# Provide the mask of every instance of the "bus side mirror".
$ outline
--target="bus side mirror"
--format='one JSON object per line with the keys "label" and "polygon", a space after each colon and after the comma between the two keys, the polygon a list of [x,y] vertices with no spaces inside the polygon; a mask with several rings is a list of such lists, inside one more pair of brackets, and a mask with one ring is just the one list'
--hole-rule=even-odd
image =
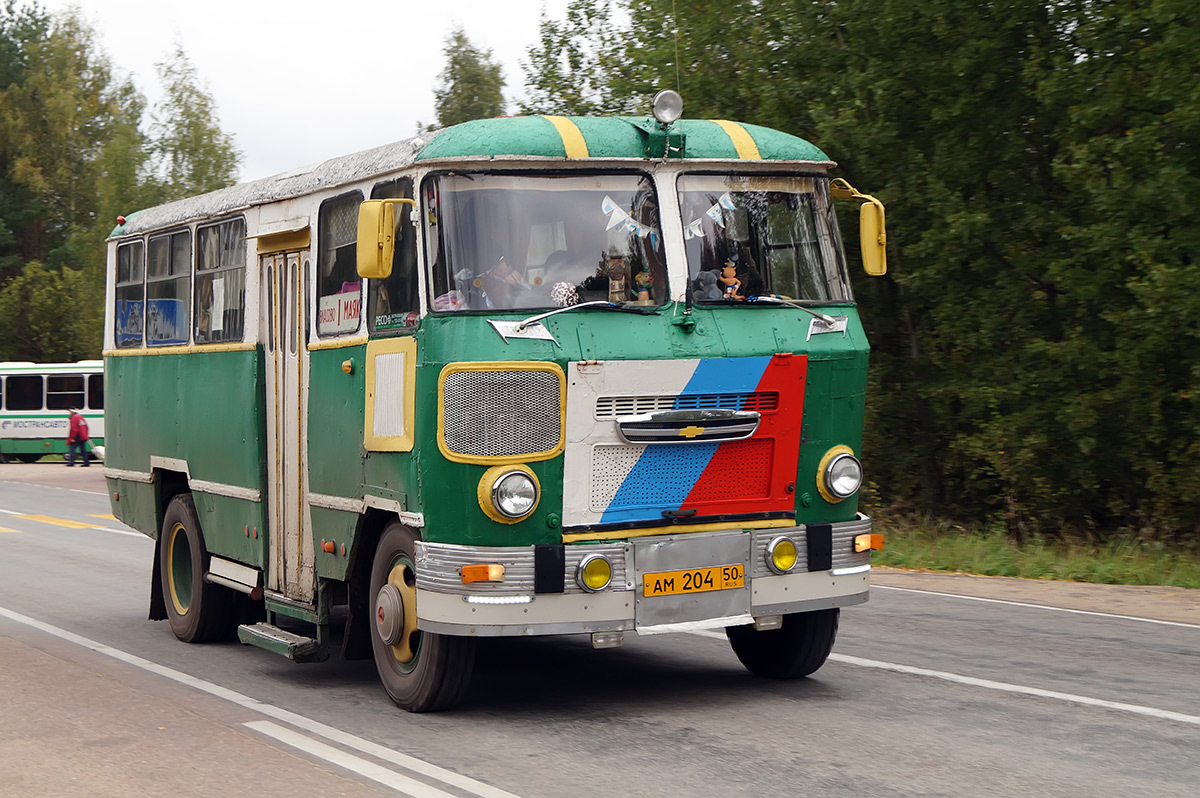
{"label": "bus side mirror", "polygon": [[876,199],[870,197],[871,201],[863,204],[860,209],[860,231],[861,251],[864,270],[869,276],[883,276],[887,271],[886,250],[885,207]]}
{"label": "bus side mirror", "polygon": [[371,279],[385,279],[391,275],[395,246],[395,204],[405,204],[415,207],[415,201],[405,198],[365,200],[360,206],[358,220],[357,247],[357,272],[360,277]]}
{"label": "bus side mirror", "polygon": [[831,181],[831,192],[834,197],[842,199],[859,198],[867,201],[860,207],[860,238],[862,259],[865,272],[871,276],[880,276],[885,274],[887,270],[885,212],[883,204],[873,196],[862,194],[841,177]]}

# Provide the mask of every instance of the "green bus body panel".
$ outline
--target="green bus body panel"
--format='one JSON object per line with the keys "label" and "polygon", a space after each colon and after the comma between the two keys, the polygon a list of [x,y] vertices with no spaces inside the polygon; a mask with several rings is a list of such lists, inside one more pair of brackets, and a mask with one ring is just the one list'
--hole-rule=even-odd
{"label": "green bus body panel", "polygon": [[[211,552],[257,566],[263,563],[266,543],[265,386],[261,351],[253,350],[227,352],[198,352],[185,355],[126,355],[106,357],[106,467],[138,473],[152,473],[151,457],[167,457],[186,461],[190,478],[258,492],[263,499],[258,502],[194,491],[194,499],[201,515],[206,544]],[[112,503],[116,517],[153,538],[158,536],[157,523],[165,507],[159,506],[159,484],[109,478],[113,492],[119,492],[121,499]],[[247,528],[258,531],[258,538],[246,533]],[[146,506],[157,507],[153,514],[146,512]]]}
{"label": "green bus body panel", "polygon": [[[443,130],[416,155],[417,161],[445,158],[519,156],[562,158],[566,155],[564,143],[554,124],[544,117],[511,117],[471,121]],[[658,123],[650,117],[567,117],[581,133],[588,149],[588,158],[647,158],[647,131],[660,129]],[[739,154],[728,133],[715,122],[704,120],[679,120],[669,127],[671,135],[683,135],[684,146],[680,157],[691,159],[737,159]],[[796,136],[762,127],[746,124],[742,126],[754,141],[762,159],[773,160],[829,162],[828,156],[816,146]]]}
{"label": "green bus body panel", "polygon": [[[565,369],[570,361],[754,356],[782,352],[805,353],[810,356],[797,487],[799,521],[818,523],[851,520],[857,515],[857,496],[833,505],[820,498],[816,485],[818,463],[831,446],[846,445],[861,455],[863,409],[869,348],[854,306],[824,309],[850,318],[847,334],[819,334],[806,342],[810,316],[802,311],[756,308],[695,309],[696,328],[690,333],[673,323],[670,311],[647,315],[582,310],[553,317],[544,322],[559,341],[513,340],[506,344],[487,322],[488,318],[518,318],[517,314],[471,315],[434,315],[424,318],[417,336],[418,355],[413,452],[367,452],[362,444],[365,415],[365,345],[311,352],[310,395],[321,399],[309,402],[309,489],[315,493],[358,499],[367,494],[397,501],[403,509],[424,514],[423,538],[429,541],[481,545],[528,545],[561,541],[563,456],[528,464],[543,488],[538,507],[528,519],[512,525],[496,523],[485,516],[476,501],[477,486],[488,466],[448,461],[437,447],[438,379],[445,364],[464,361],[552,361]],[[312,507],[313,529],[317,540],[335,540],[335,553],[317,552],[317,573],[325,578],[344,579],[350,558],[339,554],[342,543],[352,553],[359,520],[354,512]],[[344,374],[340,365],[349,358],[356,364],[353,375]]]}

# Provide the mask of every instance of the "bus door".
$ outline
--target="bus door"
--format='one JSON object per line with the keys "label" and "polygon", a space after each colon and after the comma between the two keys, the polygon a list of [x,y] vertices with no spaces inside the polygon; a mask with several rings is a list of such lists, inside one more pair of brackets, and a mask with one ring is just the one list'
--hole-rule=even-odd
{"label": "bus door", "polygon": [[298,601],[312,602],[315,590],[314,554],[306,496],[306,448],[303,444],[307,371],[305,278],[306,260],[297,252],[260,253],[260,266],[264,291],[267,394],[266,404],[269,536],[269,556],[266,583],[269,589]]}

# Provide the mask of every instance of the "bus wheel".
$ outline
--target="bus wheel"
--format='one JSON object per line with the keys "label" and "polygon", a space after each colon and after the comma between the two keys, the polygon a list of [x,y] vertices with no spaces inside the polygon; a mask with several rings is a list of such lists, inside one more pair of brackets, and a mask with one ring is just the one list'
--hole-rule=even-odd
{"label": "bus wheel", "polygon": [[20,462],[28,464],[36,463],[42,458],[42,454],[38,453],[18,453],[18,454],[11,455],[20,461]]}
{"label": "bus wheel", "polygon": [[462,699],[469,684],[473,667],[476,641],[472,638],[443,635],[418,630],[416,618],[416,576],[414,559],[415,537],[411,530],[394,521],[385,530],[377,547],[371,571],[370,594],[373,598],[372,646],[377,669],[386,692],[397,706],[412,712],[435,711],[451,707]]}
{"label": "bus wheel", "polygon": [[200,525],[191,493],[183,493],[172,498],[165,515],[159,541],[159,562],[161,581],[169,623],[174,634],[182,641],[191,643],[210,641],[223,636],[229,629],[232,594],[228,590],[203,581],[207,556]]}
{"label": "bus wheel", "polygon": [[771,678],[788,679],[806,676],[814,672],[823,665],[831,651],[838,627],[839,608],[785,615],[781,628],[757,632],[752,624],[726,628],[726,634],[737,657],[748,670],[757,675]]}

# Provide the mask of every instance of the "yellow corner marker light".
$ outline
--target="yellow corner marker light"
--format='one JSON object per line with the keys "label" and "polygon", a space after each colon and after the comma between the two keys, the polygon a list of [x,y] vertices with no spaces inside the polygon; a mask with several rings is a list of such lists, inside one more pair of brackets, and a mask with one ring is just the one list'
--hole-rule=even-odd
{"label": "yellow corner marker light", "polygon": [[598,592],[608,587],[612,580],[612,564],[604,555],[593,554],[585,557],[581,560],[576,570],[576,580],[581,589],[588,592]]}
{"label": "yellow corner marker light", "polygon": [[877,533],[858,534],[854,540],[854,549],[857,554],[868,550],[883,550],[884,546],[884,535]]}
{"label": "yellow corner marker light", "polygon": [[483,581],[496,582],[503,582],[505,578],[505,565],[497,563],[488,564],[469,564],[461,567],[461,580],[465,584]]}
{"label": "yellow corner marker light", "polygon": [[771,541],[767,548],[766,564],[774,573],[783,574],[790,572],[795,566],[797,561],[797,550],[794,542],[785,537],[778,537]]}
{"label": "yellow corner marker light", "polygon": [[535,475],[525,465],[509,465],[490,468],[483,475],[478,486],[477,497],[480,507],[489,518],[500,523],[514,524],[528,517],[536,508],[539,500],[540,488]]}

